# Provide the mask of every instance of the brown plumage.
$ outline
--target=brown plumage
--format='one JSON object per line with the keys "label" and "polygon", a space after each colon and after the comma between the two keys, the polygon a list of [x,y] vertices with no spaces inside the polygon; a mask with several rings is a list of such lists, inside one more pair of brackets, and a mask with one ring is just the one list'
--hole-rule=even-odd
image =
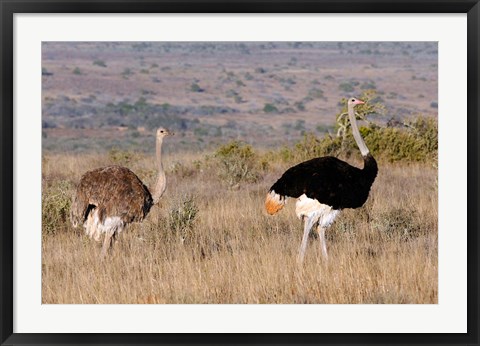
{"label": "brown plumage", "polygon": [[102,251],[102,256],[105,256],[108,249],[112,244],[112,240],[129,224],[133,222],[141,222],[147,215],[153,205],[157,204],[166,187],[166,181],[161,158],[161,148],[164,136],[173,134],[163,128],[159,128],[156,133],[156,157],[158,173],[156,183],[151,192],[130,169],[119,166],[110,166],[99,168],[86,172],[81,178],[73,197],[70,216],[73,225],[83,224],[86,234],[98,241],[104,233],[105,235]]}
{"label": "brown plumage", "polygon": [[107,166],[86,172],[82,177],[78,185],[77,190],[72,206],[72,211],[73,215],[79,216],[83,222],[86,220],[92,207],[96,208],[100,222],[104,222],[106,216],[118,216],[122,222],[127,223],[142,221],[148,213],[153,203],[152,197],[148,189],[134,173],[127,168],[119,166]]}

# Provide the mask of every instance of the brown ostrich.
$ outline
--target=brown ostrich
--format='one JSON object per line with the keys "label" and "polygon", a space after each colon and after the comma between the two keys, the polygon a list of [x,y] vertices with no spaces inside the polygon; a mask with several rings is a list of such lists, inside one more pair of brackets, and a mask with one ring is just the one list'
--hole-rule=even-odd
{"label": "brown ostrich", "polygon": [[101,255],[104,258],[117,235],[124,230],[125,226],[133,222],[141,222],[148,214],[152,206],[158,203],[166,188],[166,178],[162,163],[162,145],[164,136],[174,134],[163,128],[159,128],[156,132],[156,163],[158,171],[157,180],[151,191],[144,185],[137,175],[127,168],[120,166],[110,166],[99,168],[86,172],[81,178],[72,201],[71,212],[71,220],[74,227],[82,223],[86,233],[91,238],[100,241],[101,235],[105,234]]}

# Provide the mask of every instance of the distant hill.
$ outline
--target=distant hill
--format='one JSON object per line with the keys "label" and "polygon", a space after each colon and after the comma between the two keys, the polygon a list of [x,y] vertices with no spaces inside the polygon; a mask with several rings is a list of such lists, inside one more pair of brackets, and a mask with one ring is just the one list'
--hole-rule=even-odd
{"label": "distant hill", "polygon": [[179,133],[175,140],[177,149],[201,149],[232,138],[244,140],[258,146],[280,145],[298,140],[306,131],[321,133],[332,131],[341,98],[360,94],[366,90],[375,90],[380,101],[385,104],[388,113],[382,116],[384,121],[399,120],[416,115],[437,116],[438,94],[438,50],[435,42],[224,42],[44,42],[42,46],[42,113],[43,149],[54,151],[108,150],[113,147],[136,150],[152,150],[152,131],[159,126],[169,127]]}

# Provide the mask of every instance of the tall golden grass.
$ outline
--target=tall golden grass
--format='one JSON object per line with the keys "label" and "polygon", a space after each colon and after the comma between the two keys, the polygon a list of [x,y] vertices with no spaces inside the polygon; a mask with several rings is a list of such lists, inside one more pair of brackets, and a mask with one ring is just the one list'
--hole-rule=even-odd
{"label": "tall golden grass", "polygon": [[132,169],[148,185],[154,181],[155,170],[152,158],[146,154],[120,156],[116,154],[44,155],[43,161],[42,298],[42,303],[104,303],[215,303],[265,303],[296,304],[303,303],[372,304],[380,303],[395,304],[402,303],[427,304],[438,303],[437,222],[437,170],[430,164],[380,163],[379,172],[367,203],[360,209],[343,211],[327,232],[328,262],[322,259],[318,239],[310,238],[304,265],[297,265],[296,258],[303,230],[301,222],[295,217],[293,200],[276,216],[267,216],[263,209],[264,198],[268,189],[289,165],[280,161],[271,164],[254,180],[231,186],[222,179],[216,164],[204,164],[204,157],[192,154],[171,154],[165,158],[168,186],[165,194],[143,223],[130,225],[121,235],[105,261],[100,261],[100,245],[85,236],[82,229],[73,229],[68,220],[68,202],[80,177],[86,170],[108,164],[122,163]]}

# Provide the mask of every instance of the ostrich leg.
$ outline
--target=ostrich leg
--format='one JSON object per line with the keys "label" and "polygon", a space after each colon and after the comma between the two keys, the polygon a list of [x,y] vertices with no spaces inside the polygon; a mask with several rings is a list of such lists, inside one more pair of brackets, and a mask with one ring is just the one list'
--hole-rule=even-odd
{"label": "ostrich leg", "polygon": [[[313,226],[317,218],[317,216],[316,215],[312,215],[305,220],[304,226],[304,232],[300,249],[298,257],[298,261],[299,263],[303,263],[305,253],[307,245],[309,233]],[[305,219],[305,215],[304,218]]]}
{"label": "ostrich leg", "polygon": [[84,225],[85,229],[85,233],[90,237],[94,237],[92,236],[95,235],[95,240],[98,241],[98,234],[96,231],[96,226],[94,220],[94,215],[93,217],[94,212],[90,212]]}
{"label": "ostrich leg", "polygon": [[326,243],[325,235],[326,227],[322,227],[321,225],[318,225],[317,230],[320,240],[320,244],[322,252],[322,254],[325,260],[328,260],[328,257]]}
{"label": "ostrich leg", "polygon": [[112,231],[105,232],[105,236],[101,253],[101,257],[103,260],[106,256],[108,251],[111,247],[112,246],[115,232],[113,229]]}

